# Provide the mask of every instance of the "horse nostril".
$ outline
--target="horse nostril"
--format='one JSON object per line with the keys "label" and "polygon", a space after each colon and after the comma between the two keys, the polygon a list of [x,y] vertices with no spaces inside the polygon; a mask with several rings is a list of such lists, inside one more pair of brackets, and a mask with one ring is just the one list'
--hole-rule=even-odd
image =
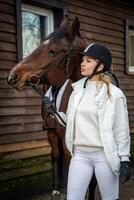
{"label": "horse nostril", "polygon": [[7,78],[9,79],[7,80],[8,84],[12,84],[11,85],[16,83],[17,81],[17,74],[13,74]]}

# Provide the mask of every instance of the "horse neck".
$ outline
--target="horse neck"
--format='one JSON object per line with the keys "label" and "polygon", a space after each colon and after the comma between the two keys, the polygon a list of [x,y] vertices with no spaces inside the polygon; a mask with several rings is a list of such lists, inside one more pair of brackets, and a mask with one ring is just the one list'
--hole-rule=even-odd
{"label": "horse neck", "polygon": [[81,78],[80,69],[80,60],[77,56],[77,58],[72,61],[74,62],[71,62],[71,66],[70,66],[73,70],[72,74],[71,74],[70,78],[73,82],[77,81]]}
{"label": "horse neck", "polygon": [[81,58],[78,54],[78,52],[80,52],[84,50],[86,45],[84,41],[81,37],[78,37],[77,40],[76,45],[76,49],[75,47],[76,51],[74,52],[76,52],[74,56],[73,56],[71,61],[70,64],[70,69],[73,69],[70,78],[73,82],[77,81],[82,78],[80,71]]}

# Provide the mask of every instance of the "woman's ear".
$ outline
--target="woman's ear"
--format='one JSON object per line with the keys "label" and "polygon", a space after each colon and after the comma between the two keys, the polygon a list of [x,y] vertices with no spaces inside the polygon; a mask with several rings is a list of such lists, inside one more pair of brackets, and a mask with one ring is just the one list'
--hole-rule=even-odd
{"label": "woman's ear", "polygon": [[98,71],[100,71],[104,68],[104,64],[102,64],[104,63],[100,64],[99,68],[98,66]]}

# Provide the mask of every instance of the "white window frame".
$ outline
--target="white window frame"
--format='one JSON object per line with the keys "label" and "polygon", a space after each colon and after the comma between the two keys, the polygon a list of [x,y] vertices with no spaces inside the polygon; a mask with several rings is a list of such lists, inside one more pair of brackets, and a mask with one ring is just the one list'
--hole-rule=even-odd
{"label": "white window frame", "polygon": [[50,10],[43,8],[38,7],[31,5],[26,4],[22,4],[22,11],[26,11],[31,12],[36,14],[41,15],[48,18],[47,23],[47,28],[46,33],[47,35],[54,31],[54,19],[53,12]]}
{"label": "white window frame", "polygon": [[131,28],[133,33],[131,34],[134,34],[134,30],[133,32],[134,28],[134,20],[131,20],[127,19],[126,22],[126,65],[125,70],[126,68],[126,73],[130,75],[134,75],[134,66],[130,66],[129,63],[129,52],[130,54],[129,49],[129,38],[131,30]]}
{"label": "white window frame", "polygon": [[[134,74],[134,64],[133,66],[129,65],[129,72],[133,72]],[[134,37],[134,30],[129,30],[129,37],[132,36]],[[133,48],[134,48],[134,47],[133,46]]]}

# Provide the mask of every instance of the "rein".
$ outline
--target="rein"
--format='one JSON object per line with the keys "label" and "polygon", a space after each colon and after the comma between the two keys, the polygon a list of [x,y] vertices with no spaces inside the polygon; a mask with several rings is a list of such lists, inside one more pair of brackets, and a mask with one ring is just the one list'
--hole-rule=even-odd
{"label": "rein", "polygon": [[[32,76],[34,77],[34,82],[37,77],[37,84],[30,82],[27,83],[31,86],[32,86],[32,87],[41,97],[43,105],[46,97],[44,92],[40,87],[38,84],[39,82],[38,81],[38,77],[34,76],[36,77]],[[60,115],[56,110],[54,107],[54,106],[51,107],[53,115],[57,123],[59,123],[58,120],[59,118],[60,120],[64,125],[65,127],[66,125],[66,124],[63,119],[62,119]]]}

